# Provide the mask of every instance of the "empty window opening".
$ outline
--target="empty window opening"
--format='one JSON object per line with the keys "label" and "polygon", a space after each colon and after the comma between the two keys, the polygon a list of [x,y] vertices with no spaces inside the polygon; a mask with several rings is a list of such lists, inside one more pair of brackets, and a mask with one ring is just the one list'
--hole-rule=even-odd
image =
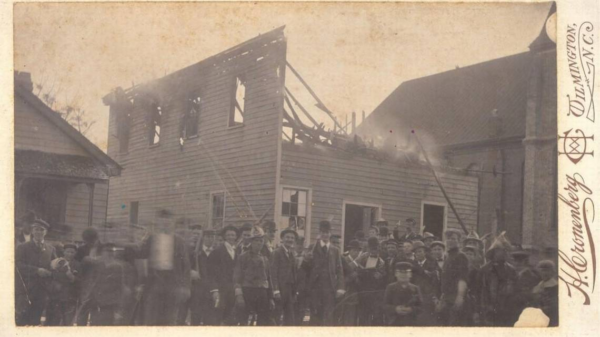
{"label": "empty window opening", "polygon": [[149,125],[149,145],[156,145],[160,142],[161,136],[161,121],[163,113],[161,106],[156,103],[152,103],[150,106],[149,117],[150,118]]}
{"label": "empty window opening", "polygon": [[229,118],[229,126],[233,126],[242,125],[244,121],[245,105],[245,100],[246,90],[245,81],[242,77],[238,76],[235,80],[235,84],[233,102]]}
{"label": "empty window opening", "polygon": [[195,95],[188,99],[188,106],[185,113],[183,122],[182,133],[182,138],[187,139],[198,135],[198,125],[202,99],[199,95]]}
{"label": "empty window opening", "polygon": [[223,227],[224,221],[225,197],[225,192],[217,192],[211,194],[211,228],[215,229],[219,229]]}

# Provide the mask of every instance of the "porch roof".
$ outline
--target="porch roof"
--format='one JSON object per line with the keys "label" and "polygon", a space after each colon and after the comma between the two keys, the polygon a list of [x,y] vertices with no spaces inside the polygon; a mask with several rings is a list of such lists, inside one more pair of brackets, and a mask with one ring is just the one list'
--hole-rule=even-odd
{"label": "porch roof", "polygon": [[68,155],[29,150],[15,150],[15,172],[20,173],[56,176],[70,178],[79,178],[101,180],[105,180],[109,178],[102,169],[102,165],[90,157],[75,155]]}

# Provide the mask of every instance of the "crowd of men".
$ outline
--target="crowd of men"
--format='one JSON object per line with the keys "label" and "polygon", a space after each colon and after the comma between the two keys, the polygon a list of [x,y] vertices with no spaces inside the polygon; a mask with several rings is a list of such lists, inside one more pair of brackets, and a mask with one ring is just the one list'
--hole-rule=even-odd
{"label": "crowd of men", "polygon": [[90,227],[83,232],[83,245],[51,245],[44,240],[50,226],[39,218],[26,219],[17,239],[16,256],[16,325],[76,325],[80,326],[135,325],[154,326],[158,325],[293,326],[518,326],[521,313],[535,309],[544,325],[558,326],[558,287],[555,262],[541,259],[534,268],[529,263],[529,252],[511,245],[500,235],[488,246],[473,232],[466,236],[461,230],[449,229],[443,234],[444,241],[429,233],[418,234],[414,220],[407,218],[404,233],[399,226],[391,232],[383,220],[365,232],[359,230],[343,252],[340,236],[333,235],[330,221],[320,221],[316,243],[309,245],[292,229],[281,230],[277,244],[277,225],[271,221],[224,227],[220,232],[193,227],[198,236],[185,238],[175,234],[172,214],[163,210],[140,242],[120,245],[100,241],[97,231]]}

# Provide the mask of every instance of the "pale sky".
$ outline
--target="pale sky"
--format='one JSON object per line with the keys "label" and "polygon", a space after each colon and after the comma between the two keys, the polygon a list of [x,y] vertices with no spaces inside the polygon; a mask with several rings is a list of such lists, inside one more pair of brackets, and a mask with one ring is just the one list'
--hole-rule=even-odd
{"label": "pale sky", "polygon": [[302,75],[329,108],[342,120],[353,111],[369,113],[403,81],[526,51],[542,29],[550,4],[483,4],[337,3],[254,3],[96,4],[91,3],[35,4],[20,3],[14,6],[15,70],[31,72],[33,80],[58,93],[57,101],[70,102],[74,99],[97,122],[87,136],[105,151],[108,132],[108,109],[100,99],[118,85],[125,88],[159,77],[199,61],[267,31],[284,25],[288,44],[287,59]]}

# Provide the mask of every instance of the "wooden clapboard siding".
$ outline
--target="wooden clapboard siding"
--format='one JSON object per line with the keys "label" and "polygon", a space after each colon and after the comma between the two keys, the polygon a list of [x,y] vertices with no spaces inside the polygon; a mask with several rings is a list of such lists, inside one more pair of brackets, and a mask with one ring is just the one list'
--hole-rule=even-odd
{"label": "wooden clapboard siding", "polygon": [[[71,232],[67,235],[72,241],[81,240],[81,234],[84,229],[88,227],[89,205],[89,187],[84,183],[70,183],[67,190],[67,198],[65,220],[65,224],[71,227]],[[102,226],[105,224],[106,210],[108,195],[108,183],[96,183],[94,189],[93,226]]]}
{"label": "wooden clapboard siding", "polygon": [[15,149],[24,150],[34,150],[52,153],[89,156],[89,154],[78,144],[70,138],[35,109],[19,95],[15,95],[15,112],[14,131]]}
{"label": "wooden clapboard siding", "polygon": [[[316,224],[333,215],[334,219],[332,225],[333,233],[342,234],[342,206],[344,201],[380,205],[382,209],[382,216],[392,225],[398,221],[411,217],[420,222],[422,201],[441,203],[446,203],[441,191],[427,167],[402,167],[398,164],[366,158],[357,154],[353,156],[337,150],[323,148],[319,150],[284,143],[282,154],[281,184],[308,188],[312,190],[311,223],[311,240],[315,240],[317,235]],[[459,214],[467,226],[476,228],[477,218],[478,183],[477,178],[454,173],[442,172],[440,177]],[[451,210],[447,208],[447,226],[461,228]]]}
{"label": "wooden clapboard siding", "polygon": [[[162,111],[161,139],[158,145],[150,146],[146,124],[146,111],[138,104],[134,104],[128,150],[128,154],[119,153],[119,141],[116,137],[116,116],[114,111],[110,117],[108,151],[124,168],[120,177],[111,179],[108,207],[108,221],[124,226],[128,223],[130,202],[139,201],[138,218],[141,224],[153,221],[157,209],[166,208],[175,213],[177,217],[184,217],[206,226],[210,218],[210,192],[227,191],[225,215],[226,223],[239,224],[257,217],[272,206],[275,199],[275,180],[277,156],[277,145],[279,140],[278,123],[282,105],[282,78],[277,75],[277,69],[285,64],[285,40],[281,39],[274,43],[269,40],[259,41],[224,57],[204,61],[176,72],[154,82],[142,89],[150,92],[159,98]],[[180,145],[180,124],[187,107],[187,101],[192,93],[200,94],[202,102],[199,118],[198,136],[187,140]],[[244,126],[228,128],[229,113],[233,96],[233,82],[238,74],[244,74],[246,78],[246,90]]]}

